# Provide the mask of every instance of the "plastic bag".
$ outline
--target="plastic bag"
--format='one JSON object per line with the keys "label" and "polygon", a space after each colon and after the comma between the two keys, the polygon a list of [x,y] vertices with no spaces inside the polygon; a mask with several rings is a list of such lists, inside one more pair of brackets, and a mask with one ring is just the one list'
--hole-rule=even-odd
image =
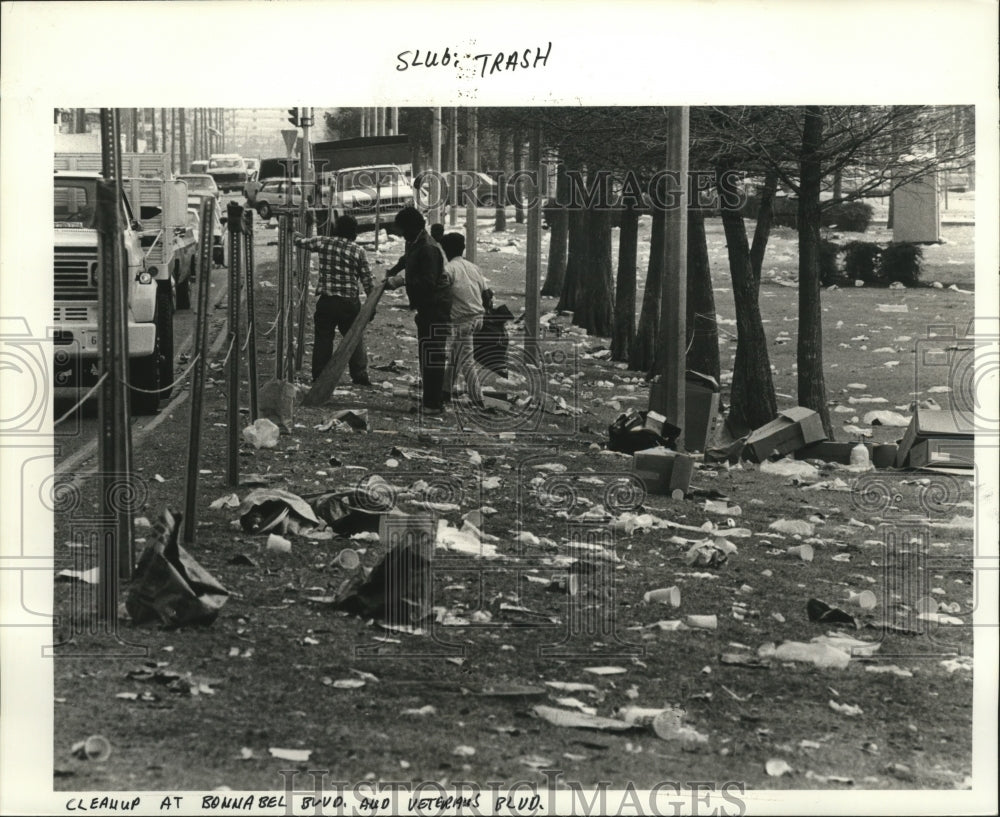
{"label": "plastic bag", "polygon": [[199,624],[203,625],[212,624],[228,598],[229,592],[178,543],[180,516],[176,518],[166,509],[155,530],[155,539],[144,550],[139,560],[135,578],[126,598],[126,609],[133,622],[140,625],[157,621],[170,628]]}

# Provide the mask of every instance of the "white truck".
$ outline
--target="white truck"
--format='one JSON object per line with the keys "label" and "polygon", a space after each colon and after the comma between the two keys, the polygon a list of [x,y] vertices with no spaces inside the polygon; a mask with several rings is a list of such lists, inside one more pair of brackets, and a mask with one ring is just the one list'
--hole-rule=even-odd
{"label": "white truck", "polygon": [[[142,414],[155,412],[161,399],[168,398],[174,377],[173,324],[175,282],[183,283],[189,280],[196,264],[198,235],[193,234],[187,212],[187,191],[185,183],[171,180],[169,156],[162,154],[123,154],[120,224],[123,236],[128,312],[129,379],[132,411]],[[97,184],[101,176],[101,155],[93,153],[56,153],[54,180],[54,310],[55,380],[56,396],[79,396],[97,382],[100,345],[98,295],[101,267],[96,220]]]}

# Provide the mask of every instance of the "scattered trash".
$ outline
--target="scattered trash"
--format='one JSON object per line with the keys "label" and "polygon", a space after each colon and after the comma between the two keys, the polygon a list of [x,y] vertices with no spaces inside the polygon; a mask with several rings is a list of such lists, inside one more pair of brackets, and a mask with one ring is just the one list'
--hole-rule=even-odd
{"label": "scattered trash", "polygon": [[584,668],[584,671],[593,674],[601,676],[623,674],[627,673],[627,669],[621,667],[611,666],[596,666]]}
{"label": "scattered trash", "polygon": [[403,716],[412,717],[426,717],[437,714],[437,711],[435,707],[431,705],[426,705],[419,708],[411,708],[403,710],[400,714]]}
{"label": "scattered trash", "polygon": [[901,763],[896,762],[888,764],[884,769],[884,772],[898,779],[906,781],[910,781],[914,780],[914,776],[910,767]]}
{"label": "scattered trash", "polygon": [[242,433],[245,440],[253,445],[255,449],[268,448],[273,448],[277,446],[280,434],[280,427],[270,420],[265,418],[260,418],[251,425],[244,428]]}
{"label": "scattered trash", "polygon": [[868,425],[904,428],[910,426],[911,418],[894,411],[880,410],[882,411],[869,411],[863,417],[863,422]]}
{"label": "scattered trash", "polygon": [[812,562],[814,558],[814,550],[812,546],[808,544],[788,547],[786,550],[787,555],[805,562]]}
{"label": "scattered trash", "polygon": [[668,604],[675,608],[679,607],[681,603],[681,594],[679,588],[675,586],[645,592],[643,599],[645,603],[659,603]]}
{"label": "scattered trash", "polygon": [[312,754],[312,750],[287,749],[283,748],[270,747],[268,750],[272,758],[302,763],[308,762]]}
{"label": "scattered trash", "polygon": [[196,624],[212,624],[230,593],[179,544],[179,523],[169,510],[165,510],[162,518],[155,530],[155,540],[142,551],[125,603],[126,609],[133,623],[139,625],[159,620],[166,627],[178,627]]}
{"label": "scattered trash", "polygon": [[814,598],[808,600],[807,605],[807,613],[810,621],[819,623],[836,624],[847,624],[858,628],[859,624],[855,618],[846,612],[839,608],[833,607],[822,601]]}
{"label": "scattered trash", "polygon": [[765,770],[769,777],[780,777],[794,772],[792,768],[784,759],[769,759],[765,764]]}
{"label": "scattered trash", "polygon": [[597,687],[592,684],[586,683],[573,682],[545,681],[545,685],[560,691],[571,692],[587,692],[598,693]]}
{"label": "scattered trash", "polygon": [[790,535],[813,536],[815,529],[813,524],[801,520],[779,519],[773,522],[769,525],[769,529],[781,533]]}
{"label": "scattered trash", "polygon": [[755,430],[748,436],[743,453],[743,457],[754,462],[762,462],[773,456],[791,453],[811,443],[826,439],[821,419],[816,412],[802,407],[795,407],[779,412],[778,418]]}
{"label": "scattered trash", "polygon": [[343,679],[339,679],[332,682],[331,687],[338,689],[355,689],[363,687],[366,685],[365,680],[358,678],[347,678]]}
{"label": "scattered trash", "polygon": [[79,581],[88,584],[99,584],[99,567],[95,567],[87,570],[77,570],[65,569],[56,574],[55,582],[72,582]]}
{"label": "scattered trash", "polygon": [[241,503],[240,499],[236,493],[232,493],[219,498],[211,503],[209,507],[212,510],[219,510],[225,508],[233,509],[239,507]]}
{"label": "scattered trash", "polygon": [[332,562],[349,571],[356,570],[360,565],[360,558],[355,550],[348,548],[344,548],[338,554]]}
{"label": "scattered trash", "polygon": [[291,552],[291,542],[287,539],[279,535],[271,533],[268,537],[266,547],[268,551],[287,553]]}
{"label": "scattered trash", "polygon": [[713,539],[707,539],[692,546],[685,555],[685,562],[690,566],[718,567],[724,564],[730,555],[737,553],[737,547],[722,537],[717,537]]}
{"label": "scattered trash", "polygon": [[865,668],[866,671],[879,674],[891,674],[895,676],[908,678],[913,677],[913,672],[903,669],[895,665],[867,665]]}
{"label": "scattered trash", "polygon": [[766,460],[760,463],[759,469],[761,473],[772,474],[778,476],[805,479],[811,479],[818,478],[819,472],[815,466],[803,461],[786,458],[774,462]]}
{"label": "scattered trash", "polygon": [[742,515],[742,510],[740,506],[736,505],[730,505],[727,500],[706,500],[703,506],[704,510],[710,513],[728,516],[738,516]]}
{"label": "scattered trash", "polygon": [[717,616],[713,615],[687,615],[684,620],[685,625],[693,629],[703,629],[714,630],[718,628],[718,623]]}
{"label": "scattered trash", "polygon": [[81,760],[100,762],[106,761],[110,756],[112,749],[110,742],[104,737],[100,735],[92,735],[84,740],[73,744],[70,751],[73,756]]}
{"label": "scattered trash", "polygon": [[810,643],[787,641],[776,647],[772,644],[765,644],[758,651],[758,656],[762,658],[772,658],[779,661],[788,661],[810,663],[820,668],[844,669],[848,666],[851,660],[850,654],[841,650],[822,643]]}
{"label": "scattered trash", "polygon": [[583,728],[607,731],[625,731],[636,727],[621,720],[592,715],[577,711],[557,708],[544,705],[535,705],[532,710],[535,715],[556,726],[571,728]]}
{"label": "scattered trash", "polygon": [[314,427],[319,431],[340,430],[369,431],[368,409],[358,409],[356,410],[342,410],[335,413],[326,421]]}
{"label": "scattered trash", "polygon": [[859,592],[848,591],[847,599],[848,603],[856,605],[866,610],[874,609],[877,605],[877,599],[874,593],[869,590],[864,590]]}
{"label": "scattered trash", "polygon": [[270,532],[281,533],[302,533],[313,528],[320,527],[321,523],[310,504],[295,494],[280,489],[260,488],[252,491],[243,500],[239,508],[241,528],[245,531],[253,534]]}
{"label": "scattered trash", "polygon": [[652,727],[656,735],[665,742],[679,743],[683,751],[696,751],[708,744],[708,736],[691,726],[683,724],[684,712],[679,709],[670,707],[665,709],[655,717],[652,723]]}
{"label": "scattered trash", "polygon": [[848,717],[855,717],[863,714],[863,710],[860,706],[849,704],[842,704],[831,699],[829,702],[829,706],[832,710]]}

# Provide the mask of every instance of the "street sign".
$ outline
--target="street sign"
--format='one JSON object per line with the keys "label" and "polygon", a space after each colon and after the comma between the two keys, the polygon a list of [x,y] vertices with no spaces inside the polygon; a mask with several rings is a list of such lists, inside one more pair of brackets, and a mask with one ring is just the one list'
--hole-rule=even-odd
{"label": "street sign", "polygon": [[294,149],[299,132],[297,129],[283,129],[281,133],[285,143],[288,153],[291,154]]}

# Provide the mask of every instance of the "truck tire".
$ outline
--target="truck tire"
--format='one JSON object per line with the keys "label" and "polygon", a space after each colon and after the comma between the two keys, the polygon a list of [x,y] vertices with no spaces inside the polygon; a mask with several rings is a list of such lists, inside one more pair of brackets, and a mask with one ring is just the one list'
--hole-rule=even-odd
{"label": "truck tire", "polygon": [[190,263],[190,271],[188,277],[182,282],[177,284],[176,289],[176,310],[188,310],[191,308],[190,295],[190,284],[195,280],[196,266],[196,261],[193,257]]}
{"label": "truck tire", "polygon": [[144,415],[153,414],[157,411],[160,400],[160,336],[157,332],[153,353],[148,356],[131,359],[129,365],[129,383],[136,388],[130,389],[131,413],[137,415]]}
{"label": "truck tire", "polygon": [[157,302],[156,315],[157,335],[159,339],[159,366],[160,370],[159,379],[161,388],[160,399],[169,399],[171,392],[171,385],[174,379],[174,349],[173,326],[174,308],[172,288],[172,282],[168,281],[157,282]]}

